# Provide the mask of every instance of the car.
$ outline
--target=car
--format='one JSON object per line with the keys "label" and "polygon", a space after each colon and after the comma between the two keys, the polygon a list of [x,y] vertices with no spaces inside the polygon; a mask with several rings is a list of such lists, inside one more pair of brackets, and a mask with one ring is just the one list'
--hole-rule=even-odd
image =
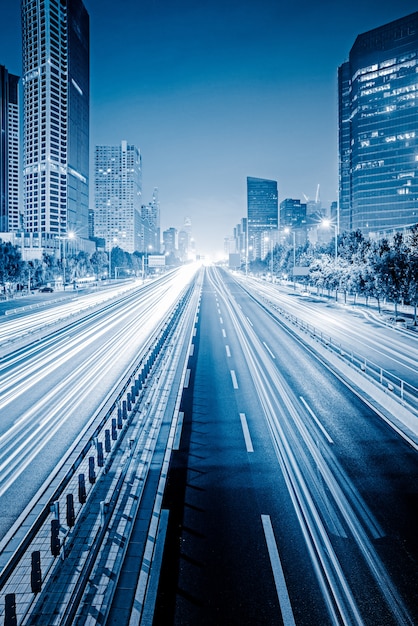
{"label": "car", "polygon": [[45,286],[39,289],[39,291],[43,293],[51,293],[55,290],[53,288],[48,286]]}

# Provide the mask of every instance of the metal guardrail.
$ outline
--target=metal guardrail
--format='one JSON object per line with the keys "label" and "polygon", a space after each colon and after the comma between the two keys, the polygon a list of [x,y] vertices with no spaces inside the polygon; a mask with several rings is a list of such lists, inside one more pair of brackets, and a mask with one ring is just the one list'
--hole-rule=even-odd
{"label": "metal guardrail", "polygon": [[[385,369],[368,358],[337,342],[330,336],[319,330],[314,326],[292,314],[264,296],[260,298],[282,316],[288,320],[293,324],[309,334],[326,348],[340,357],[348,364],[364,375],[370,380],[378,384],[383,390],[387,391],[403,405],[418,416],[418,388]],[[255,295],[248,291],[253,298]]]}
{"label": "metal guardrail", "polygon": [[[156,360],[161,357],[163,346],[175,327],[178,319],[190,298],[192,287],[188,287],[171,310],[168,320],[164,321],[144,347],[144,351],[131,366],[124,381],[111,393],[110,397],[94,418],[95,424],[88,427],[89,433],[85,432],[86,441],[76,444],[77,456],[72,462],[70,467],[55,485],[19,544],[10,548],[3,545],[3,561],[0,576],[0,592],[4,597],[4,605],[0,604],[0,615],[4,617],[4,624],[14,624],[17,611],[18,619],[24,616],[52,570],[57,556],[64,558],[74,527],[83,511],[96,482],[104,471],[118,444],[123,439],[121,436],[142,398],[142,390]],[[10,583],[16,576],[16,581],[11,588],[20,589],[22,597],[27,597],[28,607],[16,607],[19,598],[11,600]],[[59,519],[59,502],[66,511],[66,522],[57,524],[57,544],[54,550],[52,522]],[[39,552],[38,560],[43,563],[42,569],[28,565],[35,552]],[[72,497],[70,510],[67,497],[78,491],[78,501]],[[99,435],[103,441],[98,441]]]}

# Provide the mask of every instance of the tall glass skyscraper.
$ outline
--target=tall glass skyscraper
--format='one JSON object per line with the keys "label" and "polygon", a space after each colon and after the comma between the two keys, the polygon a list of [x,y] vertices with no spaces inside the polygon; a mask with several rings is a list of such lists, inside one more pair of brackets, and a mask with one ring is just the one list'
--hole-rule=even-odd
{"label": "tall glass skyscraper", "polygon": [[122,141],[120,146],[96,146],[95,153],[95,200],[94,231],[95,237],[104,239],[106,243],[106,248],[109,252],[114,247],[119,247],[130,253],[142,250],[143,246],[141,234],[141,210],[142,176],[141,156],[138,147]]}
{"label": "tall glass skyscraper", "polygon": [[0,64],[0,232],[8,232],[17,231],[21,225],[19,213],[19,171],[20,167],[19,160],[19,98],[18,89],[19,77],[9,73],[5,67]]}
{"label": "tall glass skyscraper", "polygon": [[339,168],[340,190],[339,198],[340,230],[351,230],[360,229],[366,234],[377,236],[407,227],[418,222],[418,11],[408,16],[358,36],[350,52],[349,60],[339,68],[338,77],[339,103]]}
{"label": "tall glass skyscraper", "polygon": [[24,111],[24,173],[25,231],[36,233],[41,233],[43,237],[64,237],[73,230],[79,238],[88,238],[89,106],[89,16],[81,0],[22,0]]}
{"label": "tall glass skyscraper", "polygon": [[248,257],[252,259],[261,258],[262,248],[262,238],[265,232],[278,229],[278,190],[277,181],[270,180],[251,177],[247,177],[247,201],[248,217],[247,222],[248,234],[247,251]]}

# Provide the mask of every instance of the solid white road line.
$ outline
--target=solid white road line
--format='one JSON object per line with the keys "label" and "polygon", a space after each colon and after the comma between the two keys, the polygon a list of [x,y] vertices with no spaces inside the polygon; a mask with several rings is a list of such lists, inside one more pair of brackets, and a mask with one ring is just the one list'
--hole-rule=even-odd
{"label": "solid white road line", "polygon": [[230,370],[233,386],[234,389],[238,389],[238,384],[235,372],[234,370]]}
{"label": "solid white road line", "polygon": [[296,626],[287,588],[281,563],[272,527],[270,516],[266,515],[261,515],[262,522],[266,540],[274,578],[282,615],[284,626]]}
{"label": "solid white road line", "polygon": [[247,316],[246,318],[247,320],[251,326],[252,328],[253,326],[253,325],[251,321]]}
{"label": "solid white road line", "polygon": [[184,384],[184,388],[188,388],[189,383],[190,379],[191,370],[189,369],[187,369],[186,372]]}
{"label": "solid white road line", "polygon": [[249,431],[248,425],[245,414],[244,413],[240,413],[240,418],[243,432],[246,445],[247,452],[254,452],[254,451],[251,438]]}
{"label": "solid white road line", "polygon": [[275,359],[275,356],[274,355],[266,343],[263,340],[263,343],[265,347],[269,353],[272,358]]}
{"label": "solid white road line", "polygon": [[302,396],[300,396],[300,398],[305,407],[312,417],[324,435],[328,441],[328,442],[332,444],[334,443],[332,439],[323,426],[320,422],[319,420]]}
{"label": "solid white road line", "polygon": [[229,345],[227,345],[225,346],[227,357],[231,357],[231,353],[230,350]]}
{"label": "solid white road line", "polygon": [[173,443],[173,450],[179,450],[181,435],[184,416],[184,412],[179,412],[177,422],[175,435]]}

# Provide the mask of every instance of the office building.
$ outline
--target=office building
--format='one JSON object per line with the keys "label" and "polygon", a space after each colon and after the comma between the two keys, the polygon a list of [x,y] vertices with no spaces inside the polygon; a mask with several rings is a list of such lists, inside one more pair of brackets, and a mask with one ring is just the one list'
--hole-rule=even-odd
{"label": "office building", "polygon": [[163,232],[163,241],[164,253],[167,255],[172,255],[177,256],[178,248],[178,232],[176,228],[171,227]]}
{"label": "office building", "polygon": [[160,254],[160,248],[161,231],[160,224],[160,206],[158,198],[158,189],[154,188],[152,199],[147,205],[141,205],[141,235],[142,247],[138,250],[144,252],[148,250],[152,250],[154,254]]}
{"label": "office building", "polygon": [[114,247],[119,247],[128,252],[141,251],[143,247],[141,224],[142,162],[139,149],[123,140],[119,146],[95,146],[95,199],[94,232],[95,237],[104,239],[106,243],[106,250],[110,251]]}
{"label": "office building", "polygon": [[24,112],[24,222],[26,231],[39,234],[42,239],[66,239],[71,231],[77,238],[88,239],[89,135],[89,16],[81,0],[22,0]]}
{"label": "office building", "polygon": [[366,234],[377,237],[408,227],[418,222],[418,11],[407,16],[358,36],[350,52],[348,61],[341,65],[338,72],[339,110],[339,227],[339,231],[360,229]]}
{"label": "office building", "polygon": [[278,192],[277,181],[250,177],[247,177],[247,207],[248,211],[247,215],[248,237],[247,246],[249,259],[261,258],[262,250],[262,241],[265,231],[278,230]]}
{"label": "office building", "polygon": [[287,198],[280,203],[280,227],[294,229],[301,228],[306,225],[307,209],[307,203],[301,203],[300,199],[295,199]]}
{"label": "office building", "polygon": [[19,171],[20,167],[19,160],[19,93],[18,89],[19,77],[9,73],[5,67],[0,64],[0,232],[14,232],[21,228],[19,209]]}

